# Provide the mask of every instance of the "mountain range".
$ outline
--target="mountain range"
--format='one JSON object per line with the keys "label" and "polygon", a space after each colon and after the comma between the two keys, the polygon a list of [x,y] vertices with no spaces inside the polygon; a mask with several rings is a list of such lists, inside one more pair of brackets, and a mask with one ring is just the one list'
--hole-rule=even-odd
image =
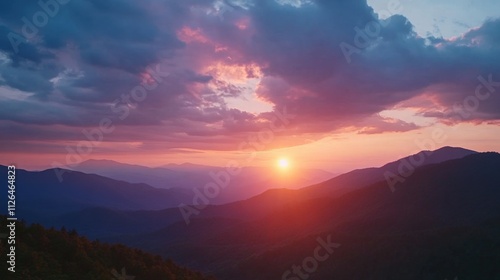
{"label": "mountain range", "polygon": [[[184,193],[192,193],[193,188],[202,189],[205,185],[214,181],[215,174],[226,171],[226,167],[199,165],[187,163],[183,164],[170,164],[160,167],[152,168],[143,166],[126,164],[108,160],[87,160],[74,167],[74,170],[90,174],[96,174],[117,180],[121,180],[132,183],[144,183],[157,188],[169,189]],[[326,171],[315,169],[295,168],[293,173],[282,176],[276,176],[276,172],[266,167],[250,167],[241,167],[237,175],[231,176],[225,191],[211,200],[211,204],[223,204],[245,199],[259,194],[271,188],[284,188],[295,189],[324,181],[332,177],[332,173]]]}
{"label": "mountain range", "polygon": [[[496,267],[500,260],[500,153],[479,153],[461,148],[445,147],[435,151],[424,151],[387,164],[381,167],[356,170],[313,185],[298,189],[271,189],[248,199],[203,207],[186,222],[177,206],[161,208],[159,193],[164,194],[173,200],[186,199],[172,189],[158,189],[140,183],[134,184],[72,171],[60,187],[47,176],[52,171],[38,172],[19,171],[19,184],[25,192],[19,193],[19,214],[25,213],[27,221],[40,221],[49,226],[72,228],[87,236],[110,242],[117,242],[148,251],[176,261],[185,266],[215,275],[220,279],[307,279],[363,279],[452,279],[457,275],[462,279],[500,279],[500,270]],[[336,245],[327,258],[306,271],[293,269],[294,264],[303,265],[319,245],[327,243]],[[155,207],[141,205],[136,192],[122,190],[138,189],[152,195],[147,198],[157,202]],[[400,177],[395,186],[388,179],[387,175]],[[44,211],[36,211],[41,203],[48,203]]]}
{"label": "mountain range", "polygon": [[[224,279],[279,279],[287,268],[313,253],[315,239],[330,237],[335,243],[342,244],[334,255],[312,275],[310,279],[353,279],[408,279],[445,279],[453,274],[462,275],[462,279],[498,279],[500,272],[497,267],[500,255],[500,177],[497,171],[500,161],[500,155],[495,153],[472,154],[464,158],[420,167],[392,194],[385,181],[375,183],[344,195],[293,201],[264,214],[240,218],[225,213],[229,209],[219,209],[221,215],[202,216],[187,226],[181,221],[154,232],[119,238],[120,242],[145,249],[175,259],[185,265],[211,272]],[[234,206],[233,209],[242,208],[242,212],[262,206],[264,195]]]}

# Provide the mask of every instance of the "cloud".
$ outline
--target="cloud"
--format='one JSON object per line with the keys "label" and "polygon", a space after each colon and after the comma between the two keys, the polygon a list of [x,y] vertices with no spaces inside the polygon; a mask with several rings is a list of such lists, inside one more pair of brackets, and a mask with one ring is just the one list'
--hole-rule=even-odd
{"label": "cloud", "polygon": [[413,123],[409,123],[401,120],[390,118],[386,118],[378,116],[373,116],[362,122],[363,127],[357,132],[360,134],[377,134],[389,132],[404,132],[414,130],[419,128],[419,126]]}
{"label": "cloud", "polygon": [[[0,8],[0,122],[19,129],[6,139],[13,141],[27,132],[22,127],[34,127],[43,135],[52,134],[46,140],[74,140],[81,129],[95,127],[102,118],[111,118],[119,130],[108,136],[106,141],[127,141],[127,136],[135,141],[168,142],[167,148],[191,148],[230,149],[248,133],[258,131],[268,126],[273,117],[271,113],[256,114],[228,107],[225,99],[242,96],[253,89],[259,99],[274,105],[275,111],[284,108],[298,116],[279,137],[321,135],[356,126],[364,133],[378,133],[419,129],[414,124],[382,119],[368,126],[365,121],[388,109],[404,106],[405,101],[420,97],[429,99],[433,105],[418,109],[422,116],[430,116],[445,123],[495,121],[500,119],[500,88],[485,85],[478,77],[500,82],[500,19],[492,19],[456,38],[424,38],[417,35],[411,22],[402,15],[394,15],[381,21],[364,0],[257,1],[204,1],[198,0],[174,1],[89,0],[69,2],[59,6],[58,12],[30,38],[19,45],[17,51],[12,47],[9,34],[23,34],[24,18],[32,20],[35,13],[43,9],[34,1],[3,1]],[[467,118],[457,118],[456,104],[466,106],[480,84],[491,93],[487,100],[481,100]],[[147,91],[147,97],[139,102],[125,100],[137,86],[155,84],[155,88]],[[158,64],[167,75],[156,83],[151,73]],[[347,61],[341,44],[348,44],[356,49]],[[115,110],[117,105],[128,112],[123,120]],[[68,131],[74,131],[73,136],[63,133],[62,125]]]}

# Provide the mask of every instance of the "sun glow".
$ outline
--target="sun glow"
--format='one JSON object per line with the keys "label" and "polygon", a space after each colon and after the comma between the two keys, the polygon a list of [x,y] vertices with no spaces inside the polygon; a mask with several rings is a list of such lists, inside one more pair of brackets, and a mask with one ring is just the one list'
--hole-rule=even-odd
{"label": "sun glow", "polygon": [[280,158],[277,162],[277,166],[282,170],[285,170],[289,168],[290,164],[291,163],[287,160],[289,159],[284,158]]}

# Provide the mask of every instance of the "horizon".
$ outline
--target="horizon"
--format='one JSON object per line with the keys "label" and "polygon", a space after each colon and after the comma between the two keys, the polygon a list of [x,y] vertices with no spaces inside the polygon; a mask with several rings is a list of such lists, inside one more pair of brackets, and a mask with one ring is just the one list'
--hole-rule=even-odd
{"label": "horizon", "polygon": [[[461,149],[468,150],[479,153],[487,153],[491,152],[496,153],[500,153],[499,151],[490,150],[480,151],[469,149],[465,147],[445,146],[441,146],[434,150],[421,150],[415,153],[400,156],[375,165],[361,166],[352,169],[337,171],[339,170],[330,170],[318,168],[309,168],[300,166],[286,167],[295,170],[314,170],[326,172],[331,174],[332,178],[357,170],[372,168],[379,168],[387,164],[398,162],[403,159],[419,153],[432,152],[445,149]],[[136,162],[123,162],[107,159],[96,159],[90,158],[80,163],[95,161],[100,162],[107,162],[119,164],[124,164],[134,166],[151,168],[152,169],[158,168],[169,169],[169,166],[179,167],[184,166],[207,167],[217,169],[227,167],[223,165],[207,165],[190,162],[172,163],[168,163],[152,166],[139,164]],[[243,168],[259,168],[263,169],[267,168],[271,169],[275,169],[277,164],[275,161],[266,165],[255,165],[239,166]],[[44,171],[64,167],[52,167],[37,169],[39,168],[25,168],[21,166],[21,169],[28,171]],[[74,170],[70,169],[68,170],[78,171],[79,164]],[[7,166],[10,164],[0,163],[0,165]],[[169,170],[175,171],[175,168]]]}

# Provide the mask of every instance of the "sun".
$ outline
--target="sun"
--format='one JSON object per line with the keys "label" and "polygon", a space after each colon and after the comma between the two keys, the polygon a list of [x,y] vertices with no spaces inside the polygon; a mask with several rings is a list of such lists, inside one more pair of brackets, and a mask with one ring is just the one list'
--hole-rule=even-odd
{"label": "sun", "polygon": [[279,160],[278,158],[277,165],[280,169],[285,170],[289,168],[290,164],[289,160],[285,158],[280,158]]}

